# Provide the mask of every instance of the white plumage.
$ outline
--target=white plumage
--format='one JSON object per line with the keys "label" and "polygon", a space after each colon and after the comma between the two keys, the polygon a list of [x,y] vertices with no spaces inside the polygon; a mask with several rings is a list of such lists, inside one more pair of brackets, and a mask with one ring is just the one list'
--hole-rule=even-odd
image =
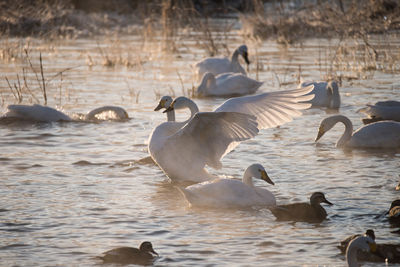
{"label": "white plumage", "polygon": [[384,120],[390,120],[399,121],[400,123],[400,102],[398,101],[381,101],[377,102],[373,105],[367,105],[367,107],[360,109],[359,112],[362,112],[368,115],[368,118],[362,119],[363,123],[366,124],[373,122]]}
{"label": "white plumage", "polygon": [[314,85],[314,90],[310,93],[316,95],[310,102],[313,107],[325,107],[334,109],[338,109],[341,104],[341,100],[338,85],[334,80],[330,82],[303,82],[299,87],[304,87]]}
{"label": "white plumage", "polygon": [[246,74],[246,72],[239,62],[238,56],[241,55],[244,59],[247,64],[250,64],[248,57],[248,50],[246,45],[241,45],[235,50],[231,56],[231,60],[225,57],[213,57],[207,58],[197,63],[193,67],[196,82],[200,80],[207,71],[215,75],[230,72]]}
{"label": "white plumage", "polygon": [[376,244],[374,240],[370,237],[366,235],[364,235],[353,239],[349,244],[346,250],[346,259],[349,267],[359,267],[358,261],[357,258],[357,251],[360,250],[371,252],[369,251],[375,252],[376,250]]}
{"label": "white plumage", "polygon": [[275,184],[270,179],[262,165],[258,164],[253,164],[246,169],[242,181],[234,179],[225,179],[220,178],[189,186],[185,188],[180,188],[180,190],[188,202],[193,206],[197,206],[219,208],[233,208],[238,207],[242,208],[254,206],[276,206],[276,200],[273,194],[267,190],[259,187],[255,187],[251,178],[261,179],[271,184]]}
{"label": "white plumage", "polygon": [[299,103],[310,100],[313,96],[305,96],[313,87],[300,89],[260,94],[260,95],[231,98],[224,103],[213,112],[199,112],[197,105],[191,100],[185,97],[179,97],[174,100],[167,110],[189,108],[192,116],[185,122],[165,122],[155,128],[149,138],[149,153],[153,159],[172,181],[184,181],[201,182],[215,177],[208,173],[205,167],[207,165],[217,169],[222,167],[221,159],[242,141],[252,138],[262,129],[276,126],[292,120],[295,117],[301,115],[300,109],[308,108],[310,104]]}
{"label": "white plumage", "polygon": [[204,75],[200,85],[198,86],[197,91],[198,95],[203,96],[225,96],[240,95],[251,94],[257,91],[257,90],[263,83],[256,80],[250,78],[243,74],[239,73],[226,73],[215,76],[215,75],[207,71]]}
{"label": "white plumage", "polygon": [[388,121],[381,121],[366,125],[360,128],[353,133],[353,126],[350,120],[346,117],[342,115],[334,115],[323,120],[320,124],[318,135],[315,141],[317,141],[338,122],[342,122],[345,126],[345,130],[343,134],[337,142],[336,146],[339,147],[364,148],[389,149],[400,148],[400,122]]}

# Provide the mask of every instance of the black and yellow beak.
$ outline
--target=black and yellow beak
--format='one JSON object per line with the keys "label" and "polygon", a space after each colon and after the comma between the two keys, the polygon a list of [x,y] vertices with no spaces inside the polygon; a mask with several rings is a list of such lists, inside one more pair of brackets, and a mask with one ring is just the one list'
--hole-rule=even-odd
{"label": "black and yellow beak", "polygon": [[174,100],[168,108],[165,108],[167,109],[163,111],[163,113],[170,112],[168,111],[173,111],[174,110],[174,106],[175,102]]}
{"label": "black and yellow beak", "polygon": [[250,63],[249,59],[248,58],[248,54],[249,53],[245,52],[243,53],[243,57],[247,65],[251,64]]}
{"label": "black and yellow beak", "polygon": [[274,183],[270,178],[265,170],[260,170],[261,175],[261,179],[265,181],[270,184],[274,185]]}
{"label": "black and yellow beak", "polygon": [[318,133],[317,138],[316,136],[315,142],[317,142],[325,133],[324,129],[322,128],[324,127],[320,127]]}
{"label": "black and yellow beak", "polygon": [[154,110],[155,111],[157,111],[165,107],[165,101],[163,100],[161,100],[158,105]]}

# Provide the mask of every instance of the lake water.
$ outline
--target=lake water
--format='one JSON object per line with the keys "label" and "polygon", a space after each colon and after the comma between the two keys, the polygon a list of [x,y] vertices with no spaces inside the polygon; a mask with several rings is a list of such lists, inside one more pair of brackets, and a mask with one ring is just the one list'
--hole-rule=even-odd
{"label": "lake water", "polygon": [[[154,127],[166,120],[165,114],[153,111],[162,95],[182,95],[182,83],[186,91],[193,86],[190,65],[206,56],[206,52],[192,40],[183,43],[175,53],[161,53],[156,43],[144,46],[139,36],[127,36],[109,40],[85,39],[48,42],[29,39],[30,56],[34,67],[39,65],[39,51],[42,51],[44,72],[47,79],[70,67],[47,84],[48,105],[62,108],[67,114],[82,113],[103,105],[117,105],[126,109],[131,119],[125,122],[106,121],[99,123],[15,123],[0,125],[1,146],[0,163],[0,266],[92,266],[100,263],[95,257],[105,251],[118,246],[137,246],[143,241],[150,240],[160,257],[154,264],[160,266],[345,266],[344,257],[336,247],[341,239],[355,233],[361,233],[370,228],[375,230],[378,243],[399,241],[399,236],[389,232],[394,230],[384,218],[375,219],[376,215],[383,213],[400,194],[394,190],[400,178],[400,152],[345,151],[334,147],[344,129],[343,125],[338,125],[323,137],[318,143],[314,143],[320,120],[336,112],[323,109],[309,109],[293,121],[277,128],[262,130],[256,138],[242,143],[222,160],[224,167],[215,174],[241,178],[246,167],[253,163],[262,163],[276,186],[259,181],[255,183],[270,190],[275,194],[278,204],[308,200],[312,192],[321,190],[334,205],[326,208],[329,218],[320,224],[277,222],[268,209],[233,210],[190,209],[181,195],[156,165],[140,160],[148,156],[147,149],[148,136]],[[249,76],[266,82],[258,92],[296,88],[299,72],[304,80],[319,80],[327,74],[338,41],[313,39],[291,48],[282,47],[271,41],[253,43],[239,38],[233,31],[227,42],[231,51],[244,42],[248,43],[251,65]],[[355,112],[366,104],[382,100],[400,100],[399,65],[393,66],[398,71],[380,71],[356,72],[361,68],[355,63],[335,73],[345,75],[340,88],[342,103],[339,113],[349,116],[356,129],[360,127],[362,114]],[[8,104],[16,103],[3,76],[14,82],[25,66],[31,88],[38,88],[37,81],[28,64],[18,59],[0,64],[1,78],[2,113]],[[210,111],[223,102],[222,98],[195,99],[201,110]],[[394,38],[389,42],[395,54],[400,51],[400,38]],[[113,68],[102,65],[106,56],[118,63]],[[370,41],[378,44],[383,40],[378,36]],[[178,120],[183,120],[189,113],[178,114]],[[35,96],[43,103],[41,95],[36,91]],[[24,104],[31,101],[28,95],[24,99]],[[364,266],[385,266],[373,263]],[[11,45],[19,41],[10,39]],[[254,67],[259,61],[259,71]]]}

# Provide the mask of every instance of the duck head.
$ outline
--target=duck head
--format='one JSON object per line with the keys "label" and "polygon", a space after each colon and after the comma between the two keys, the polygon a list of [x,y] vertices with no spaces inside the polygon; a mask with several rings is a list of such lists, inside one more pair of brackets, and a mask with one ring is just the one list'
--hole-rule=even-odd
{"label": "duck head", "polygon": [[148,241],[144,241],[146,242],[141,243],[139,250],[146,253],[152,253],[158,256],[160,255],[156,252],[154,250],[151,242]]}
{"label": "duck head", "polygon": [[321,192],[315,192],[311,195],[310,200],[311,205],[319,205],[321,203],[325,203],[329,205],[334,205],[326,199],[324,194]]}

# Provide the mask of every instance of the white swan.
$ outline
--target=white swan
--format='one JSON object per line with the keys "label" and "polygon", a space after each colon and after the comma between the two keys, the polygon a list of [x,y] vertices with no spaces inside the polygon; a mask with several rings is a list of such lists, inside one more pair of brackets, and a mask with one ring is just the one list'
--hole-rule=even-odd
{"label": "white swan", "polygon": [[215,76],[215,75],[207,71],[204,75],[200,84],[197,89],[197,93],[201,96],[226,96],[239,95],[252,94],[264,83],[250,78],[243,74],[239,73],[226,73]]}
{"label": "white swan", "polygon": [[338,109],[340,107],[341,101],[339,92],[338,85],[335,81],[332,81],[328,82],[303,82],[300,86],[300,87],[304,87],[312,85],[314,85],[314,89],[311,93],[315,94],[315,97],[309,102],[311,103],[313,107],[325,107],[334,109]]}
{"label": "white swan", "polygon": [[166,111],[177,109],[189,108],[192,116],[185,122],[165,122],[155,128],[149,137],[149,143],[148,148],[150,155],[172,181],[184,181],[201,182],[215,177],[207,172],[205,165],[218,169],[222,167],[221,159],[242,141],[254,137],[260,129],[275,127],[291,120],[295,117],[302,115],[299,110],[307,108],[311,105],[299,102],[311,100],[312,96],[303,96],[313,89],[312,87],[300,89],[267,93],[251,96],[232,98],[226,101],[213,112],[200,112],[196,104],[191,100],[185,97],[178,97],[171,103]]}
{"label": "white swan", "polygon": [[253,183],[252,178],[260,179],[274,185],[261,164],[253,164],[248,167],[244,173],[242,181],[234,179],[219,178],[214,180],[192,185],[185,188],[178,188],[182,193],[191,206],[197,206],[221,208],[245,207],[265,205],[270,206],[276,206],[276,200],[273,194],[267,190],[259,187],[255,187]]}
{"label": "white swan", "polygon": [[343,134],[336,144],[336,147],[368,148],[400,148],[400,122],[386,121],[377,122],[361,127],[353,133],[353,126],[350,120],[346,117],[342,115],[335,115],[324,119],[320,123],[318,135],[315,141],[317,141],[338,122],[342,122],[345,126],[345,130]]}
{"label": "white swan", "polygon": [[367,107],[361,109],[357,112],[362,112],[368,115],[368,118],[362,119],[363,123],[366,124],[378,121],[385,120],[390,120],[399,121],[400,123],[400,102],[398,101],[381,101],[377,102],[373,105],[367,105]]}
{"label": "white swan", "polygon": [[361,250],[369,252],[375,252],[376,250],[376,243],[370,236],[364,235],[353,239],[349,244],[346,250],[346,259],[349,267],[358,267],[359,265],[357,259],[357,250]]}
{"label": "white swan", "polygon": [[193,70],[195,75],[195,81],[199,81],[207,71],[215,75],[229,72],[240,73],[246,75],[246,72],[239,62],[238,57],[240,54],[244,59],[249,66],[250,62],[248,56],[248,50],[246,45],[241,45],[236,49],[231,56],[231,60],[225,57],[222,58],[218,57],[213,57],[207,58],[197,63],[193,66]]}
{"label": "white swan", "polygon": [[[67,115],[53,108],[36,104],[32,105],[9,105],[7,108],[7,112],[0,118],[13,118],[22,120],[44,122],[70,121],[73,121],[73,119]],[[96,120],[98,115],[105,112],[113,112],[116,119],[127,119],[128,115],[126,111],[120,107],[110,106],[106,106],[97,108],[89,112],[85,115],[83,117],[84,120]]]}

